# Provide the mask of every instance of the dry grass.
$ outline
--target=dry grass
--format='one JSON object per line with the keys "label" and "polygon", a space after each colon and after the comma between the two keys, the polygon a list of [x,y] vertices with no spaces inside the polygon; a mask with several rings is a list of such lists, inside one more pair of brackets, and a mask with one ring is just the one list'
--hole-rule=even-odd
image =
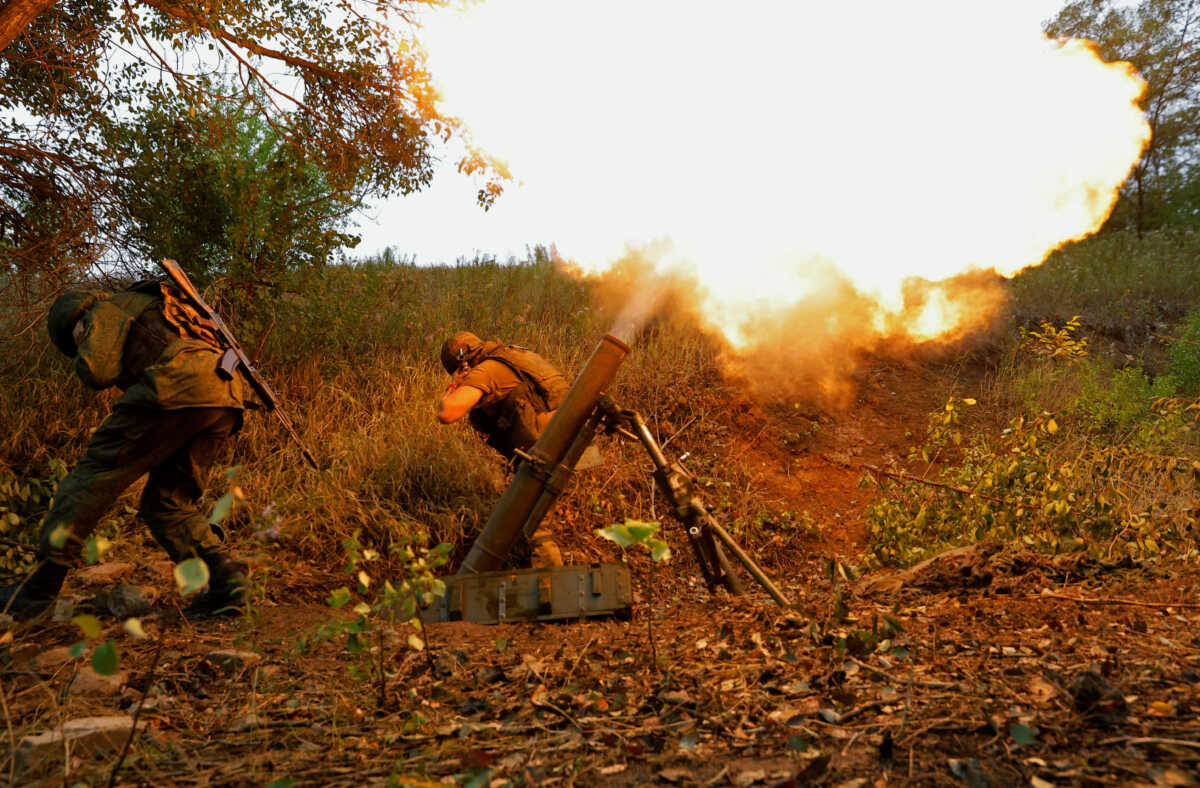
{"label": "dry grass", "polygon": [[[299,430],[328,471],[311,472],[270,415],[250,413],[242,433],[212,475],[210,499],[224,492],[223,468],[238,465],[237,481],[249,498],[233,519],[235,539],[279,524],[284,545],[310,560],[340,561],[341,539],[359,531],[364,544],[380,547],[412,539],[467,546],[507,483],[503,465],[464,423],[443,427],[433,416],[447,378],[436,357],[444,337],[457,328],[531,347],[559,365],[569,376],[577,373],[630,294],[631,280],[614,278],[604,283],[581,281],[539,253],[519,264],[499,265],[489,261],[430,268],[378,263],[332,268],[309,280],[307,291],[276,299],[269,315],[236,327],[247,348],[262,347],[260,366],[284,402]],[[648,322],[610,392],[619,403],[641,410],[661,441],[672,438],[671,452],[696,451],[693,470],[727,479],[731,490],[751,487],[744,472],[728,459],[742,448],[731,439],[729,403],[740,396],[720,373],[721,344],[699,329],[679,300],[668,295]],[[0,437],[0,464],[20,475],[34,474],[50,456],[72,462],[82,452],[90,429],[100,423],[113,396],[86,391],[39,331],[9,345],[12,354],[34,359],[0,393],[0,413],[13,428]],[[663,514],[661,502],[655,502],[648,464],[640,448],[605,440],[606,465],[583,476],[561,505],[559,517],[584,533],[625,517],[652,519]],[[733,519],[751,523],[766,504],[752,493],[714,502]]]}

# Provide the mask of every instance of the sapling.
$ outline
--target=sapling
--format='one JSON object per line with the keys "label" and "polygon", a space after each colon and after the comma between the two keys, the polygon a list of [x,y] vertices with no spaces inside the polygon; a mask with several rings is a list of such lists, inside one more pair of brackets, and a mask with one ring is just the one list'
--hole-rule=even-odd
{"label": "sapling", "polygon": [[646,549],[651,559],[651,581],[648,585],[647,593],[648,611],[647,620],[648,634],[653,660],[657,666],[658,660],[652,625],[653,613],[653,568],[658,562],[670,560],[671,552],[669,544],[655,536],[661,529],[660,523],[626,519],[622,522],[614,524],[606,528],[596,530],[597,535],[615,542],[622,550],[635,545],[640,545]]}

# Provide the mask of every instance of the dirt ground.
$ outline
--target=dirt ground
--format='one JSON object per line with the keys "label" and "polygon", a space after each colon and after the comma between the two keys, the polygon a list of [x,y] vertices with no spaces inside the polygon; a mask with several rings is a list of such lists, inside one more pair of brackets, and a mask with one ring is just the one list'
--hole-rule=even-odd
{"label": "dirt ground", "polygon": [[[124,785],[522,785],[880,786],[885,785],[1196,785],[1200,763],[1200,565],[1177,562],[1104,566],[1082,560],[1050,560],[987,544],[952,553],[915,570],[854,576],[838,571],[864,549],[862,465],[900,456],[956,381],[953,374],[880,365],[865,377],[858,407],[824,420],[807,442],[747,440],[744,458],[760,485],[826,526],[816,537],[782,539],[756,552],[795,605],[782,609],[755,588],[743,598],[709,594],[682,549],[668,567],[633,563],[638,602],[633,619],[487,626],[460,623],[432,624],[427,653],[407,648],[407,628],[372,634],[371,664],[383,657],[384,681],[368,666],[357,679],[347,671],[369,655],[349,655],[341,639],[297,647],[334,615],[322,600],[346,579],[336,569],[279,564],[262,599],[244,619],[187,622],[175,613],[168,566],[149,551],[127,556],[119,578],[97,572],[72,578],[70,592],[83,598],[116,581],[149,587],[161,596],[153,613],[143,617],[147,640],[124,638],[119,619],[105,619],[106,633],[120,643],[123,670],[117,682],[98,682],[65,650],[78,639],[78,629],[62,621],[4,638],[2,783],[107,785],[122,741],[21,758],[21,739],[70,719],[137,713],[137,732],[113,784]],[[758,432],[791,434],[788,414],[752,413]]]}

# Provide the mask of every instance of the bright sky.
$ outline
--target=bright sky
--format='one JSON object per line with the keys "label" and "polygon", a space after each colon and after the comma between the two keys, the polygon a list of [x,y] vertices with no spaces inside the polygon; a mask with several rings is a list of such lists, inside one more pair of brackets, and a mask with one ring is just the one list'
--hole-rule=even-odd
{"label": "bright sky", "polygon": [[[1003,69],[997,83],[958,73],[955,58],[971,58],[989,42],[1017,41],[1038,33],[1043,20],[1054,15],[1064,0],[912,0],[867,0],[856,4],[752,2],[711,6],[723,18],[705,16],[707,5],[673,0],[614,0],[605,4],[559,1],[536,8],[538,0],[488,0],[476,12],[481,19],[474,27],[451,23],[430,29],[433,71],[446,70],[448,101],[473,109],[491,100],[492,105],[472,119],[478,145],[509,161],[516,179],[488,213],[474,202],[479,183],[454,171],[457,149],[445,149],[432,185],[421,193],[380,203],[365,214],[358,228],[364,240],[351,255],[364,257],[388,247],[421,263],[451,262],[481,254],[521,258],[532,244],[562,244],[585,224],[607,223],[609,235],[638,241],[654,236],[653,200],[636,200],[608,211],[580,199],[598,175],[581,169],[575,181],[564,170],[564,147],[579,135],[571,129],[605,124],[616,144],[630,144],[640,136],[639,117],[658,129],[666,112],[704,123],[714,115],[729,128],[726,146],[706,165],[686,156],[672,162],[669,147],[651,150],[648,160],[658,171],[627,185],[632,192],[655,188],[655,179],[692,179],[696,190],[715,189],[727,194],[756,189],[755,175],[771,167],[772,156],[791,157],[795,130],[782,131],[786,123],[825,124],[824,134],[856,134],[867,162],[874,138],[893,132],[888,113],[900,115],[924,101],[955,102],[973,91],[1004,91]],[[858,91],[861,117],[829,117],[829,90]],[[989,158],[986,148],[960,151],[964,161]],[[775,122],[777,103],[794,107],[784,123]],[[507,96],[505,80],[523,79],[522,89]],[[721,117],[725,96],[734,96],[732,117]],[[942,129],[917,126],[907,132],[934,136]],[[553,158],[537,154],[553,145],[560,146]],[[529,73],[546,83],[531,90]],[[864,206],[863,224],[870,223],[872,206]],[[914,162],[911,177],[921,177],[922,164]],[[627,106],[624,116],[614,117],[613,106]]]}

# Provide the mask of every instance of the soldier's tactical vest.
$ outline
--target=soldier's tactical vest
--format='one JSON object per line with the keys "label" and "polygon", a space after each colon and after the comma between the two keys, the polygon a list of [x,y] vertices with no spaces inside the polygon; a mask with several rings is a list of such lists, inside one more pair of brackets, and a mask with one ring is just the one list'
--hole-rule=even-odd
{"label": "soldier's tactical vest", "polygon": [[472,426],[487,437],[488,444],[509,459],[513,459],[515,449],[527,450],[537,440],[546,421],[546,415],[557,409],[565,397],[569,387],[562,373],[538,354],[520,346],[489,342],[484,345],[474,364],[487,360],[499,361],[513,371],[520,381],[519,385],[498,402],[471,410],[469,417]]}
{"label": "soldier's tactical vest", "polygon": [[161,280],[141,280],[119,293],[114,294],[110,299],[134,318],[122,350],[122,375],[116,384],[124,390],[135,382],[146,368],[156,363],[170,344],[182,337],[202,340],[220,350],[216,330],[188,304],[169,283]]}

